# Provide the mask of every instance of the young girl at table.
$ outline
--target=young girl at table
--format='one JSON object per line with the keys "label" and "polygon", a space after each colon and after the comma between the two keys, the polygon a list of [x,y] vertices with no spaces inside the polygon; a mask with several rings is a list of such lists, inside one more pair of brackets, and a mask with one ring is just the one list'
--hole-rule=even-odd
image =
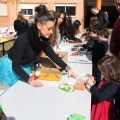
{"label": "young girl at table", "polygon": [[88,86],[89,84],[91,94],[93,95],[92,103],[91,114],[91,120],[114,120],[114,104],[113,100],[118,89],[120,85],[120,64],[115,56],[104,56],[99,62],[98,66],[101,72],[104,77],[96,88],[94,85],[95,81],[93,76],[89,77],[86,83]]}
{"label": "young girl at table", "polygon": [[[6,55],[1,58],[0,59],[0,84],[2,84],[4,82],[10,86],[11,86],[16,82],[21,79],[28,83],[29,84],[35,87],[39,87],[43,85],[42,84],[40,81],[35,80],[31,77],[29,75],[34,68],[34,63],[36,60],[36,63],[40,63],[40,59],[39,54],[43,49],[45,53],[53,62],[54,62],[58,65],[64,70],[68,71],[68,77],[72,76],[76,78],[76,75],[65,62],[63,62],[53,50],[50,45],[49,42],[49,38],[51,34],[53,31],[55,21],[54,17],[50,14],[46,7],[47,6],[41,5],[39,7],[40,10],[37,15],[35,20],[35,24],[28,29],[27,32],[25,32],[18,37],[14,44],[10,49],[8,52],[8,55]],[[42,10],[41,7],[42,6]]]}

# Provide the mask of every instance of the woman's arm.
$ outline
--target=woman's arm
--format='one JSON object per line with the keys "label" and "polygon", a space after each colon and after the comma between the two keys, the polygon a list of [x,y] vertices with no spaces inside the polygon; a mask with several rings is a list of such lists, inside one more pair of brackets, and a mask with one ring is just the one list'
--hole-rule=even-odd
{"label": "woman's arm", "polygon": [[66,66],[69,66],[55,53],[49,44],[48,44],[46,48],[45,47],[44,51],[49,58],[59,66],[64,70],[65,70]]}
{"label": "woman's arm", "polygon": [[[25,41],[24,41],[26,39],[22,37],[22,38],[20,37],[17,37],[19,38],[15,41],[12,52],[12,67],[15,72],[23,79],[27,82],[30,77],[29,76],[23,69],[21,66],[23,64],[21,64],[23,57],[24,52],[25,54],[25,50],[27,46],[26,47]],[[24,40],[21,40],[23,39],[24,39]]]}

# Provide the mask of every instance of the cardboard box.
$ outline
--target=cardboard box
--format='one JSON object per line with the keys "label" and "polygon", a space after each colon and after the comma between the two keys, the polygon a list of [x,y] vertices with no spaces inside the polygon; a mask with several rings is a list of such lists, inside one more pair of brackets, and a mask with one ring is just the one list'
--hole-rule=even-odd
{"label": "cardboard box", "polygon": [[[41,58],[40,62],[44,67],[55,68],[61,69],[59,66],[50,59],[48,58],[50,57],[46,56],[46,54],[42,54],[42,58]],[[59,57],[66,63],[68,63],[68,52],[55,51],[56,55],[57,53]]]}
{"label": "cardboard box", "polygon": [[[63,73],[60,67],[56,64],[47,56],[45,55],[47,54],[42,54],[42,56],[40,60],[40,64],[44,67],[41,69],[40,68],[41,74],[38,78],[37,76],[36,79],[43,80],[58,81],[60,81],[62,76],[63,76]],[[68,61],[68,53],[66,52],[60,52],[58,51],[56,52],[63,61],[67,63]],[[35,77],[36,74],[34,70],[32,73]]]}
{"label": "cardboard box", "polygon": [[[41,75],[36,79],[41,80],[57,81],[60,81],[62,76],[63,76],[63,72],[60,70],[56,68],[42,68],[41,71]],[[36,74],[34,70],[32,73],[35,77],[35,73]]]}

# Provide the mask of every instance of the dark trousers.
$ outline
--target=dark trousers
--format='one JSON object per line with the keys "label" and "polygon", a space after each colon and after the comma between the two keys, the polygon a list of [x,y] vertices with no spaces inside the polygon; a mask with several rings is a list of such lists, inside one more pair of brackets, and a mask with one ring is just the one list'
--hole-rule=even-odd
{"label": "dark trousers", "polygon": [[96,85],[95,83],[96,87],[100,82],[101,80],[101,73],[98,67],[98,65],[93,64],[92,69],[92,74],[94,77],[96,81]]}

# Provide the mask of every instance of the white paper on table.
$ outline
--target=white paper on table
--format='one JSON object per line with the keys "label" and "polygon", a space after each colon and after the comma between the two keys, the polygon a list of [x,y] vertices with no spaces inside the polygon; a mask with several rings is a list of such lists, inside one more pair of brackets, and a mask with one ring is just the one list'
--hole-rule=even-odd
{"label": "white paper on table", "polygon": [[58,49],[56,44],[55,48],[54,46],[54,50],[57,51],[65,51],[65,52],[69,50],[71,47],[72,46],[68,43],[64,44],[62,41],[58,46]]}

